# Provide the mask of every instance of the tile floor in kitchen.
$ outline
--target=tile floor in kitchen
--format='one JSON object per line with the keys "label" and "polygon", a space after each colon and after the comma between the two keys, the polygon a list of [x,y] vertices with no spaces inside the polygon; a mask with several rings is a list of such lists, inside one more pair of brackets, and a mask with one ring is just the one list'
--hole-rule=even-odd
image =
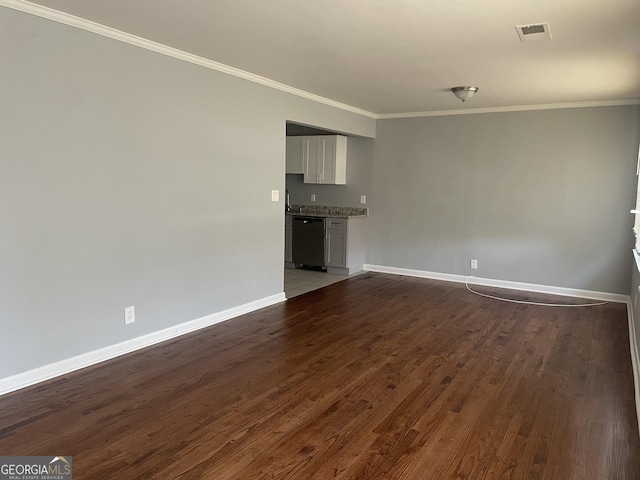
{"label": "tile floor in kitchen", "polygon": [[329,285],[341,281],[345,280],[350,277],[346,275],[333,274],[314,270],[285,268],[284,271],[284,288],[286,297],[291,298]]}

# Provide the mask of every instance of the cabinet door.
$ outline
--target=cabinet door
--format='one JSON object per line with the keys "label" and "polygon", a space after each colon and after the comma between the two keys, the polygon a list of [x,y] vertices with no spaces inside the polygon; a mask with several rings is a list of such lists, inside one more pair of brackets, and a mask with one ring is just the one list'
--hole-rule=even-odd
{"label": "cabinet door", "polygon": [[323,168],[324,154],[324,139],[320,136],[309,136],[304,139],[305,149],[304,174],[304,183],[321,183],[321,177]]}
{"label": "cabinet door", "polygon": [[343,136],[329,135],[324,136],[305,136],[304,168],[304,182],[316,184],[346,184],[346,144],[347,138]]}
{"label": "cabinet door", "polygon": [[332,183],[342,185],[346,184],[346,174],[347,152],[347,137],[343,136],[335,136],[333,141],[335,142],[332,149],[333,155],[333,173],[334,177]]}
{"label": "cabinet door", "polygon": [[303,136],[291,136],[286,138],[286,174],[304,174],[304,162],[305,144]]}
{"label": "cabinet door", "polygon": [[323,157],[322,170],[320,173],[320,183],[329,184],[336,184],[336,136],[328,136],[324,138],[324,153]]}
{"label": "cabinet door", "polygon": [[347,229],[327,229],[327,233],[325,243],[325,264],[329,267],[337,267],[346,268],[347,264]]}

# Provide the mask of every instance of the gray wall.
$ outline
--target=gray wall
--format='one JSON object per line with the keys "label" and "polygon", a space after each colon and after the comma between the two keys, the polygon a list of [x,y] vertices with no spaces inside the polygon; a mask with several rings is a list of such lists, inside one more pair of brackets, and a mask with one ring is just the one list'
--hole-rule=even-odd
{"label": "gray wall", "polygon": [[[371,215],[369,219],[367,263],[388,266],[464,275],[471,274],[486,278],[625,294],[629,291],[632,216],[628,213],[634,203],[636,178],[635,173],[640,132],[638,106],[622,106],[387,120],[378,121],[373,163]],[[469,259],[478,259],[480,269],[471,271]]]}
{"label": "gray wall", "polygon": [[[349,137],[347,141],[347,185],[320,185],[304,184],[302,175],[286,175],[286,187],[289,191],[292,204],[352,207],[368,207],[371,197],[370,191],[373,149],[374,140],[365,138]],[[361,195],[367,195],[367,203],[363,205],[359,203]],[[311,202],[311,193],[316,193],[316,202]]]}
{"label": "gray wall", "polygon": [[[0,318],[3,342],[0,352],[0,378],[8,376],[283,292],[284,202],[271,203],[271,190],[285,188],[284,155],[286,120],[290,120],[363,136],[374,136],[376,121],[34,16],[0,7],[2,84],[0,126]],[[123,307],[136,306],[136,324],[124,327]]]}

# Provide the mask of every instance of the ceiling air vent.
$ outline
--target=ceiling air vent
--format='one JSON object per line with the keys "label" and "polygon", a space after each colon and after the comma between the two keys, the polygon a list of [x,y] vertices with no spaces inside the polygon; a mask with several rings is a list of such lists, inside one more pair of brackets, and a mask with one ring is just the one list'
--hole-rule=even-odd
{"label": "ceiling air vent", "polygon": [[542,40],[549,40],[552,38],[548,21],[543,23],[526,25],[516,26],[517,33],[522,43],[536,42]]}

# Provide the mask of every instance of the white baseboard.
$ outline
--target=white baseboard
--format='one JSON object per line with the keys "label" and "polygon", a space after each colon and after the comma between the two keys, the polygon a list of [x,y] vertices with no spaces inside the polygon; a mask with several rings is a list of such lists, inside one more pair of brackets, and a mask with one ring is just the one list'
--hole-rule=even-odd
{"label": "white baseboard", "polygon": [[66,359],[5,378],[0,379],[0,395],[4,394],[84,368],[180,336],[239,316],[286,300],[285,294],[282,293],[264,298],[180,324],[90,352]]}
{"label": "white baseboard", "polygon": [[629,328],[630,348],[634,381],[634,386],[636,413],[639,430],[640,432],[640,353],[638,347],[632,303],[630,299],[627,305]]}
{"label": "white baseboard", "polygon": [[627,295],[610,293],[535,284],[489,279],[480,278],[473,276],[468,276],[401,268],[368,264],[364,264],[364,270],[368,271],[424,278],[462,283],[466,283],[468,278],[471,285],[479,285],[524,291],[598,300],[619,303],[628,303],[631,298]]}

